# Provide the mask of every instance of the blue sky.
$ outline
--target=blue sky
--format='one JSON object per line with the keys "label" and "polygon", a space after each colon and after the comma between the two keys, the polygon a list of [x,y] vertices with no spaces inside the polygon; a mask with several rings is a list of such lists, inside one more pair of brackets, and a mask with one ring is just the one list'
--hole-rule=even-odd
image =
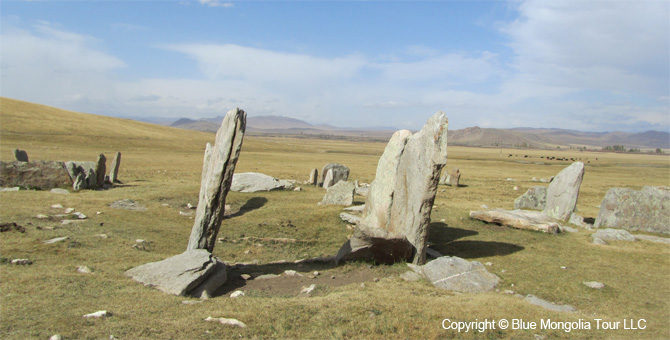
{"label": "blue sky", "polygon": [[670,1],[242,1],[0,1],[0,95],[83,112],[123,117],[213,117],[239,106],[252,116],[275,115],[297,118],[313,123],[352,127],[377,126],[418,129],[439,109],[448,114],[451,130],[472,126],[508,128],[513,127],[563,128],[590,131],[670,131]]}

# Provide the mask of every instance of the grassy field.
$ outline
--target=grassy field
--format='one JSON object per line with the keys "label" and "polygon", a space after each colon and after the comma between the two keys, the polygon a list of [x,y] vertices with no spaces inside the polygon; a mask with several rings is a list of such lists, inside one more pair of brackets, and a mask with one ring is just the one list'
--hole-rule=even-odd
{"label": "grassy field", "polygon": [[[541,155],[580,159],[587,164],[577,209],[583,217],[595,217],[605,192],[612,186],[639,189],[645,185],[670,185],[670,158],[663,156],[583,152],[449,147],[447,169],[460,168],[462,188],[440,186],[433,210],[430,239],[431,247],[445,254],[492,264],[487,269],[501,277],[500,291],[480,294],[459,294],[434,288],[428,281],[406,282],[398,277],[408,269],[404,264],[373,266],[363,263],[299,266],[289,262],[304,258],[334,255],[352,232],[339,218],[340,207],[318,207],[325,190],[303,185],[301,192],[230,193],[227,200],[235,213],[224,221],[214,253],[228,263],[256,263],[246,270],[275,274],[290,269],[305,273],[317,270],[322,274],[315,279],[272,279],[263,286],[254,282],[236,287],[248,295],[235,299],[227,297],[232,290],[198,304],[182,304],[187,298],[167,295],[126,278],[124,271],[138,265],[167,258],[185,250],[193,219],[178,212],[187,212],[186,203],[197,204],[204,145],[214,140],[214,135],[101,116],[76,113],[4,98],[0,99],[0,160],[13,160],[12,148],[25,149],[32,160],[95,160],[99,152],[111,157],[117,150],[123,153],[119,178],[124,184],[102,191],[84,191],[63,195],[42,191],[0,192],[0,223],[14,222],[26,228],[25,233],[10,231],[0,233],[0,256],[7,259],[28,258],[34,263],[28,266],[0,264],[0,339],[47,339],[55,333],[69,339],[185,339],[258,338],[351,338],[596,339],[670,339],[670,246],[647,242],[613,242],[607,245],[591,245],[588,231],[555,235],[511,229],[468,219],[468,212],[481,206],[513,208],[513,200],[531,186],[544,185],[530,179],[554,176],[571,162],[545,160]],[[246,137],[236,172],[258,171],[282,179],[307,180],[310,170],[334,161],[351,167],[350,179],[371,183],[385,143]],[[537,323],[537,329],[499,329],[466,333],[442,329],[442,320],[462,321],[514,319]],[[62,215],[62,209],[49,208],[54,204],[72,207],[90,217],[82,223],[67,225],[35,218],[37,214]],[[504,290],[577,307],[576,313],[554,313],[526,303]],[[540,329],[541,320],[564,321],[590,322],[591,329]],[[145,211],[111,209],[109,203],[130,198],[147,207]],[[208,316],[235,318],[247,324],[245,329],[204,321]],[[113,315],[104,319],[84,319],[82,315],[105,309]],[[596,329],[596,319],[620,323],[617,330]],[[299,295],[302,286],[317,283],[316,293],[309,297]],[[629,327],[632,320],[644,319],[643,329],[623,329],[624,319]],[[296,243],[272,243],[254,238],[293,238]],[[600,281],[607,286],[601,290],[589,289],[582,281]],[[64,235],[70,238],[64,242],[43,245],[43,241]],[[92,275],[76,272],[80,264],[92,268]],[[138,238],[146,241],[145,250],[133,248]],[[268,265],[283,259],[290,263]]]}

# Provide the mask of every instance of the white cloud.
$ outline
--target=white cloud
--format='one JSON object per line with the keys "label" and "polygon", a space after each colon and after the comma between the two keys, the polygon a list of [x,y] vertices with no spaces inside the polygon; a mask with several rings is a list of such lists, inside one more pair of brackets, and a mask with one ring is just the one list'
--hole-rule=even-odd
{"label": "white cloud", "polygon": [[234,7],[234,3],[230,2],[221,2],[218,0],[199,0],[200,4],[206,5],[212,7],[222,7],[229,8]]}

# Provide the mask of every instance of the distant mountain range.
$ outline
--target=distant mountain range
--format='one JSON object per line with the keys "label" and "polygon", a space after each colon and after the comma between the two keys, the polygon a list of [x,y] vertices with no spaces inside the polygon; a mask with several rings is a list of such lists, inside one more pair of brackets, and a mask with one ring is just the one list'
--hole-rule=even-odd
{"label": "distant mountain range", "polygon": [[[588,132],[560,129],[522,128],[503,129],[471,127],[458,130],[450,130],[448,135],[449,143],[453,145],[489,147],[497,146],[515,147],[528,147],[548,149],[554,149],[558,146],[563,147],[586,147],[590,149],[599,149],[606,146],[622,145],[626,148],[653,149],[670,149],[670,136],[669,132],[651,131],[639,133],[613,132]],[[315,137],[326,136],[361,137],[373,139],[388,139],[397,129],[390,127],[349,128],[336,127],[328,125],[313,125],[304,121],[288,117],[272,116],[249,116],[247,120],[247,133],[252,134],[270,134],[303,135]],[[182,118],[174,122],[170,126],[186,129],[209,132],[216,132],[220,126],[223,116],[211,118],[204,118],[196,120]]]}

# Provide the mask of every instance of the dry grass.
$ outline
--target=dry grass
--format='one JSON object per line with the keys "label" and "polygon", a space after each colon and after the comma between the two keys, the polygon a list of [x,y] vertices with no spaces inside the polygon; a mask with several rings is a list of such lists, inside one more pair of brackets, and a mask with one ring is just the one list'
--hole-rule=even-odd
{"label": "dry grass", "polygon": [[[529,179],[553,176],[570,162],[546,161],[538,156],[589,158],[577,208],[584,217],[595,217],[601,200],[609,186],[640,188],[644,185],[670,185],[670,158],[662,156],[596,153],[572,151],[506,150],[492,149],[450,147],[447,168],[460,167],[464,188],[440,187],[433,212],[430,243],[442,253],[493,264],[488,269],[502,278],[501,291],[508,289],[577,307],[577,313],[552,313],[504,293],[456,294],[434,288],[427,282],[407,283],[397,277],[407,269],[401,264],[368,268],[366,264],[354,263],[336,268],[321,268],[323,275],[343,276],[369,270],[382,280],[338,286],[320,285],[314,297],[300,297],[295,294],[254,294],[238,299],[219,297],[194,305],[183,305],[181,297],[170,296],[132,281],[122,273],[131,267],[175,255],[184,250],[193,220],[179,214],[188,202],[196,204],[204,144],[213,141],[215,135],[64,111],[3,98],[0,102],[0,160],[11,160],[13,147],[27,150],[31,159],[94,160],[98,153],[123,152],[120,176],[123,185],[104,191],[84,191],[63,196],[40,191],[0,192],[0,222],[15,222],[27,228],[25,234],[14,231],[0,233],[0,248],[2,258],[30,258],[35,264],[28,266],[0,265],[0,337],[6,339],[45,339],[58,332],[67,339],[107,339],[111,334],[120,339],[318,338],[485,338],[534,339],[536,334],[552,338],[633,338],[660,339],[670,337],[670,246],[644,242],[617,242],[604,246],[589,244],[589,232],[555,235],[509,229],[468,219],[468,212],[482,206],[512,208],[513,200],[530,186],[541,185]],[[324,191],[303,185],[303,192],[231,193],[227,199],[234,209],[244,207],[242,212],[225,221],[219,236],[231,241],[217,245],[214,253],[225,261],[262,263],[334,254],[350,233],[338,218],[339,208],[316,206]],[[351,179],[372,182],[377,162],[385,144],[375,143],[247,137],[236,171],[259,171],[279,178],[305,180],[311,168],[319,168],[329,162],[340,162],[351,167]],[[482,333],[458,333],[440,328],[444,318],[460,321],[507,319],[574,321],[581,319],[595,324],[594,318],[617,321],[645,318],[646,330],[492,330]],[[81,224],[64,226],[34,218],[38,214],[57,214],[49,205],[58,203],[89,215],[89,219]],[[145,212],[110,209],[110,202],[130,198],[148,207]],[[237,318],[249,326],[242,329],[202,321],[208,316]],[[247,241],[243,237],[287,237],[303,241],[291,244]],[[88,320],[81,315],[104,309],[114,313],[111,318]],[[149,241],[147,252],[131,248],[137,238]],[[603,290],[591,290],[582,281],[599,281],[607,284]],[[69,241],[45,246],[42,241],[60,236],[69,236]],[[76,272],[77,265],[88,265],[95,273],[87,275]],[[286,264],[279,269],[315,270]],[[519,163],[525,154],[533,157],[530,164]],[[108,234],[106,240],[95,235]]]}

